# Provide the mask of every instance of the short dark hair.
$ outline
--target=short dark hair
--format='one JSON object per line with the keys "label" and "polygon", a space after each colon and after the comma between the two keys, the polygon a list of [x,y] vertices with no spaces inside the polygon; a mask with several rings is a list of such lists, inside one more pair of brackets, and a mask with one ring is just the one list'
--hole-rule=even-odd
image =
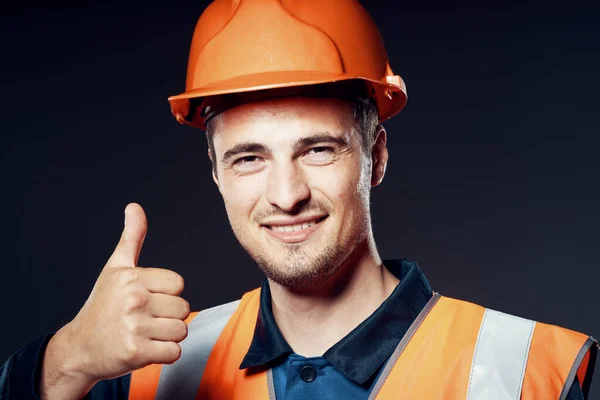
{"label": "short dark hair", "polygon": [[[370,154],[372,148],[375,140],[376,131],[379,121],[378,111],[375,102],[370,98],[360,97],[354,100],[353,109],[353,116],[360,130],[361,142],[366,153],[366,154]],[[215,170],[215,154],[213,138],[215,127],[213,118],[206,123],[206,138],[213,165],[213,170]]]}
{"label": "short dark hair", "polygon": [[374,144],[377,127],[379,123],[379,117],[377,108],[373,99],[361,97],[355,100],[353,110],[353,116],[359,127],[363,146],[366,154],[370,153]]}

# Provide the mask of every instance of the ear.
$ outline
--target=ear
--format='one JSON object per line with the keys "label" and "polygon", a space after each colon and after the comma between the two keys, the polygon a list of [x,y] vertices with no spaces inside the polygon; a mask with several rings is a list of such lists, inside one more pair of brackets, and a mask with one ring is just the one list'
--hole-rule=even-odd
{"label": "ear", "polygon": [[379,123],[376,128],[376,132],[374,144],[372,150],[372,165],[371,186],[378,186],[382,182],[387,165],[388,157],[389,156],[386,143],[387,139],[385,128]]}

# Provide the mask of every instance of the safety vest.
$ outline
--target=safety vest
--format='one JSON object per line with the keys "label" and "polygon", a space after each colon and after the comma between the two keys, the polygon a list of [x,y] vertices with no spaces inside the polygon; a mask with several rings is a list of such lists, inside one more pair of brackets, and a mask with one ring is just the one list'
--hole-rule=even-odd
{"label": "safety vest", "polygon": [[[401,340],[376,382],[369,399],[385,400],[400,399],[452,400],[459,399],[475,400],[486,399],[526,400],[535,399],[564,399],[576,376],[580,382],[586,382],[592,347],[596,343],[593,338],[570,330],[509,315],[435,293]],[[190,315],[188,319],[188,337],[181,342],[182,354],[178,361],[170,365],[151,365],[132,372],[129,399],[185,400],[276,399],[271,369],[238,369],[252,341],[260,303],[260,288],[244,295],[240,300]]]}

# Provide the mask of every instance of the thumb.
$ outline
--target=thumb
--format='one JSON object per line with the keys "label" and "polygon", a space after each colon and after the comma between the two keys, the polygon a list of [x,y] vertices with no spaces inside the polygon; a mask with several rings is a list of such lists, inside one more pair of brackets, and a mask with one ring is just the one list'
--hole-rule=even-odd
{"label": "thumb", "polygon": [[105,267],[121,267],[125,266],[136,267],[138,260],[147,231],[147,221],[145,213],[142,207],[136,203],[129,203],[125,209],[125,221],[124,228],[120,240]]}

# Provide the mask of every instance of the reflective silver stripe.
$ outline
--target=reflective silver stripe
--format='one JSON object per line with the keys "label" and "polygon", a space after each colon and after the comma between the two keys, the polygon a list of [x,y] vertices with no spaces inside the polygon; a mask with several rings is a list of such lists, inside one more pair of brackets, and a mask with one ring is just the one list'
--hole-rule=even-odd
{"label": "reflective silver stripe", "polygon": [[487,309],[485,313],[481,324],[473,358],[471,373],[467,395],[467,400],[519,400],[532,337],[536,322]]}
{"label": "reflective silver stripe", "polygon": [[188,325],[188,335],[180,344],[182,351],[180,359],[170,365],[166,365],[162,367],[155,400],[194,400],[209,356],[219,336],[233,313],[238,307],[240,300],[201,311]]}

